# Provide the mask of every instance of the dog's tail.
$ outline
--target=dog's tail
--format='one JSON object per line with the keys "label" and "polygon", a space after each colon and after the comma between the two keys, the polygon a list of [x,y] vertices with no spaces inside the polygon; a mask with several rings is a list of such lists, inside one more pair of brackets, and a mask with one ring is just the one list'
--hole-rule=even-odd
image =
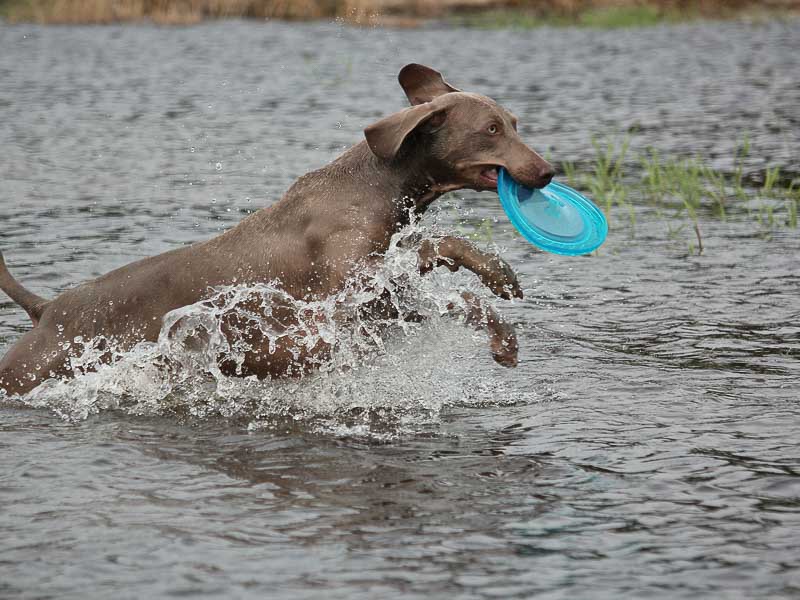
{"label": "dog's tail", "polygon": [[46,306],[49,302],[45,299],[36,295],[25,288],[17,281],[13,277],[7,268],[1,251],[0,253],[0,289],[8,295],[11,299],[22,307],[28,314],[33,322],[34,327],[37,325]]}

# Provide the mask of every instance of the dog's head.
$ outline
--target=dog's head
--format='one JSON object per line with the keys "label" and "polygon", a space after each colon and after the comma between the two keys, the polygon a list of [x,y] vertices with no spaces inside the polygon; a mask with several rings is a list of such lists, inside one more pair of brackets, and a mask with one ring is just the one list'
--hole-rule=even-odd
{"label": "dog's head", "polygon": [[409,64],[400,71],[398,79],[412,106],[378,121],[364,130],[370,148],[376,156],[389,161],[401,160],[411,154],[424,157],[427,169],[438,183],[455,188],[468,188],[476,190],[494,190],[497,186],[498,167],[504,167],[517,182],[531,188],[541,188],[549,183],[554,173],[553,167],[523,142],[516,131],[517,120],[514,115],[486,96],[463,92],[449,85],[439,72],[420,64]]}

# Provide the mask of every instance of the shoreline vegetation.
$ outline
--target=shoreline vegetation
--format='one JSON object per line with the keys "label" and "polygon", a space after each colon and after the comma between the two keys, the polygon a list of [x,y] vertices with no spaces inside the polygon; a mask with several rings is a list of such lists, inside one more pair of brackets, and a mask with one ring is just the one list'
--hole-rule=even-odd
{"label": "shoreline vegetation", "polygon": [[[800,177],[774,166],[757,175],[745,173],[744,162],[751,152],[751,144],[748,136],[742,140],[735,151],[733,171],[714,170],[702,156],[672,158],[663,156],[652,147],[633,154],[630,149],[630,137],[594,139],[595,158],[579,165],[567,161],[557,166],[557,174],[571,186],[590,197],[604,212],[612,228],[627,228],[630,240],[636,238],[638,215],[647,212],[655,214],[657,221],[666,226],[666,237],[684,250],[687,256],[704,254],[704,241],[701,224],[729,219],[754,224],[754,235],[767,239],[782,232],[797,230],[800,225]],[[494,220],[486,218],[479,221],[463,219],[456,228],[460,235],[479,243],[493,243]]]}
{"label": "shoreline vegetation", "polygon": [[626,158],[629,154],[630,138],[619,140],[594,140],[595,160],[588,168],[578,168],[574,163],[562,163],[561,169],[570,185],[588,193],[592,198],[602,199],[599,203],[610,220],[614,207],[627,214],[631,237],[635,237],[637,209],[650,208],[666,223],[669,237],[676,239],[686,230],[692,230],[695,240],[688,242],[688,254],[702,254],[704,246],[700,224],[700,214],[706,219],[727,220],[729,216],[745,216],[758,224],[758,234],[767,238],[780,229],[797,229],[800,206],[800,180],[790,173],[782,173],[780,167],[769,167],[756,181],[745,176],[744,161],[751,152],[751,141],[746,136],[736,148],[733,172],[725,172],[714,169],[700,156],[677,158],[663,157],[652,147],[634,157],[639,166],[638,177],[626,172]]}
{"label": "shoreline vegetation", "polygon": [[188,25],[215,19],[291,20],[304,21],[337,19],[349,24],[365,26],[415,27],[434,22],[480,28],[534,28],[540,26],[578,26],[604,28],[649,26],[703,19],[739,19],[759,21],[800,17],[800,0],[185,0],[0,0],[0,19],[10,23],[29,22],[47,24],[102,24],[147,21],[163,25]]}

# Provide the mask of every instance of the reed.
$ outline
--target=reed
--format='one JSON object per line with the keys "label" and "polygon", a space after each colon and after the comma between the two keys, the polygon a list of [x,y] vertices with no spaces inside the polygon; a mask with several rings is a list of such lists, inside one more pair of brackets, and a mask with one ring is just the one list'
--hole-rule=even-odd
{"label": "reed", "polygon": [[[702,253],[704,248],[700,225],[701,217],[724,220],[731,214],[744,215],[757,221],[764,236],[780,227],[797,228],[800,188],[783,176],[778,166],[767,168],[760,176],[764,183],[759,187],[746,183],[744,162],[750,151],[750,143],[746,136],[736,149],[733,171],[725,172],[713,169],[700,157],[665,158],[652,148],[630,161],[629,137],[620,140],[594,141],[595,155],[593,162],[580,168],[573,163],[565,163],[560,166],[569,184],[586,193],[603,207],[610,221],[620,209],[627,213],[631,236],[635,235],[636,209],[648,208],[666,222],[669,236],[674,238],[689,227],[694,233],[694,241],[688,242],[689,254]],[[675,226],[675,220],[684,221]]]}
{"label": "reed", "polygon": [[326,6],[317,0],[271,0],[258,2],[251,0],[6,0],[0,9],[7,19],[13,22],[26,21],[57,24],[102,24],[148,20],[161,24],[192,24],[208,19],[231,18],[247,18],[262,19],[275,18],[308,20],[326,17]]}

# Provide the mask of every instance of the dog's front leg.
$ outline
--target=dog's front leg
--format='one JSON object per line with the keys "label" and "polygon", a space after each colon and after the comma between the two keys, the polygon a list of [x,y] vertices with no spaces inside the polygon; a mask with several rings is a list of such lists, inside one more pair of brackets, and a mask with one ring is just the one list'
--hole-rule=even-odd
{"label": "dog's front leg", "polygon": [[424,274],[439,266],[445,266],[453,272],[463,267],[475,273],[484,284],[496,295],[505,299],[522,298],[523,294],[516,275],[508,264],[497,255],[485,253],[466,240],[448,236],[434,240],[423,240],[418,251],[420,273]]}

